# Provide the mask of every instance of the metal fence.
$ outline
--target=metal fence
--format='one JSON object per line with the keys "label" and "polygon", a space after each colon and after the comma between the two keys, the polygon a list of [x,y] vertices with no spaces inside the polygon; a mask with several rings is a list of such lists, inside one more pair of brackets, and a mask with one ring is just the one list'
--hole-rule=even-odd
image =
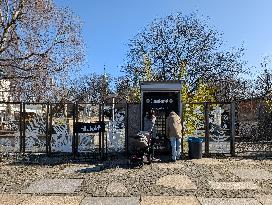
{"label": "metal fence", "polygon": [[[101,104],[79,103],[33,103],[11,102],[0,102],[0,153],[45,153],[49,155],[53,153],[70,153],[74,155],[89,155],[100,158],[116,156],[121,153],[124,154],[129,152],[131,146],[130,137],[136,134],[141,129],[141,108],[140,104]],[[183,152],[188,153],[188,137],[193,136],[203,138],[203,153],[208,155],[213,154],[250,155],[271,155],[272,151],[272,103],[264,100],[249,100],[251,101],[232,102],[226,103],[218,102],[210,103],[206,102],[196,103],[182,103],[183,145]],[[103,122],[105,125],[105,130],[95,133],[79,133],[75,132],[75,125],[80,122],[84,123],[97,122]]]}
{"label": "metal fence", "polygon": [[[127,150],[127,115],[128,104],[102,104],[64,103],[60,104],[54,103],[18,103],[2,102],[0,105],[0,153],[45,153],[49,154],[56,153],[73,153],[74,155],[81,154],[91,154],[101,158],[106,157],[109,153],[113,155]],[[89,123],[94,122],[101,122],[105,123],[105,129],[103,132],[91,133],[77,133],[74,126],[79,122]]]}
{"label": "metal fence", "polygon": [[198,137],[203,139],[203,151],[206,155],[213,154],[230,154],[234,155],[235,126],[235,103],[226,103],[220,102],[210,103],[204,102],[206,103],[183,103],[182,116],[183,132],[183,152],[186,153],[188,152],[188,137]]}
{"label": "metal fence", "polygon": [[238,155],[242,155],[246,156],[251,155],[272,155],[272,105],[271,100],[256,99],[254,100],[242,101],[237,104],[237,125],[235,143],[235,151]]}
{"label": "metal fence", "polygon": [[203,151],[206,155],[215,154],[230,154],[233,156],[261,156],[272,155],[272,102],[265,100],[260,99],[256,100],[246,100],[238,102],[220,103],[221,102],[207,103],[183,103],[182,115],[183,127],[183,150],[186,154],[188,151],[188,145],[187,141],[188,137],[195,136],[202,138],[204,142],[203,145]]}

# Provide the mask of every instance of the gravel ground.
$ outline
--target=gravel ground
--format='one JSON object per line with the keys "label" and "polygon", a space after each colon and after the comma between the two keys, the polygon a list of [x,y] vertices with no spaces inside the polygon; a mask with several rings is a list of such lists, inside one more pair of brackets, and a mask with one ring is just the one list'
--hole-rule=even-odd
{"label": "gravel ground", "polygon": [[[18,160],[4,158],[0,164],[0,192],[13,194],[20,193],[35,181],[43,179],[83,179],[82,183],[77,189],[75,193],[69,195],[95,196],[99,197],[104,196],[117,196],[121,197],[128,196],[193,196],[209,198],[245,198],[260,195],[272,195],[272,180],[268,174],[272,174],[272,160],[259,160],[231,158],[191,160],[182,160],[175,163],[169,162],[158,162],[138,168],[131,168],[126,165],[126,160],[107,161],[98,163],[84,162],[76,162],[68,158],[58,157],[39,157],[38,159],[34,157],[32,160]],[[208,182],[252,182],[261,188],[254,190],[247,189],[239,190],[229,190],[221,189],[213,190]],[[178,187],[162,185],[160,179],[165,178],[170,178],[177,175],[182,176],[186,176],[198,189],[179,189]],[[241,178],[234,174],[236,169],[241,171],[244,169],[263,170],[268,176],[248,178],[242,176]],[[183,181],[178,182],[173,179],[173,183],[188,183]],[[168,181],[166,184],[172,183]],[[39,195],[47,195],[42,193]]]}

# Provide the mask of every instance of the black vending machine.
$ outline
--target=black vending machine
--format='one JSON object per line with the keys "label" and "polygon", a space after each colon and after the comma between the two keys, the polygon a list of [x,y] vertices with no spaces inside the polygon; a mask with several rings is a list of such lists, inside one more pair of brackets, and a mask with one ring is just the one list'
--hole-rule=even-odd
{"label": "black vending machine", "polygon": [[149,110],[153,109],[155,111],[156,119],[157,141],[166,142],[166,119],[171,111],[175,111],[179,116],[181,113],[181,81],[168,81],[166,82],[143,82],[141,85],[141,123],[142,129],[144,126],[144,118]]}

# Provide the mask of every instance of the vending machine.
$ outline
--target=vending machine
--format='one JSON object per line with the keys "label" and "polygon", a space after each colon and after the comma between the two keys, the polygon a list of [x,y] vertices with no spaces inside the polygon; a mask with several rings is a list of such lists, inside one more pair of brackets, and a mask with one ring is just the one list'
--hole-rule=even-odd
{"label": "vending machine", "polygon": [[144,118],[150,109],[155,110],[156,120],[156,126],[157,138],[163,139],[167,136],[165,134],[166,123],[166,119],[171,111],[175,111],[179,115],[181,115],[181,95],[182,81],[166,81],[162,82],[154,81],[150,81],[146,82],[142,82],[141,85],[141,128],[145,127],[144,126]]}

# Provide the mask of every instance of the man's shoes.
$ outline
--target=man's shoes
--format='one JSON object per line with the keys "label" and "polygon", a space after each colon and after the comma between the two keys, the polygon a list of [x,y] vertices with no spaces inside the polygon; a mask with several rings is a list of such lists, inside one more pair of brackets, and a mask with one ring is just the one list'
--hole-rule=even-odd
{"label": "man's shoes", "polygon": [[172,159],[170,159],[170,162],[176,162],[176,160]]}

